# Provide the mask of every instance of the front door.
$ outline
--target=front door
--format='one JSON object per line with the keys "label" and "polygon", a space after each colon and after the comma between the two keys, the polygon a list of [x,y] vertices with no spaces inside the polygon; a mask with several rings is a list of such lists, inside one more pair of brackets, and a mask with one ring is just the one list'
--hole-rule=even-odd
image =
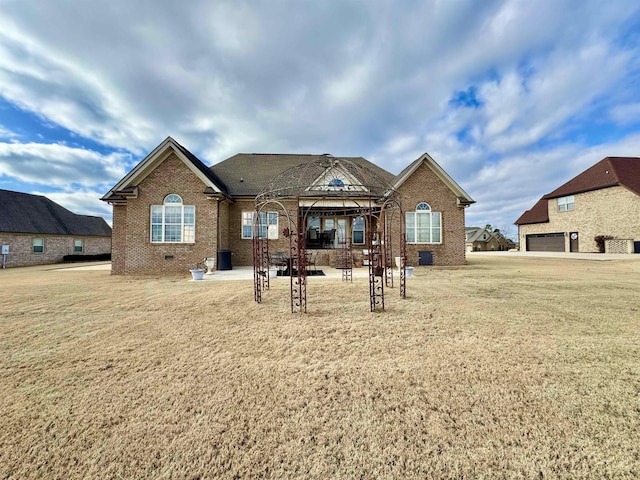
{"label": "front door", "polygon": [[570,235],[570,252],[579,252],[579,239],[578,232],[571,232]]}

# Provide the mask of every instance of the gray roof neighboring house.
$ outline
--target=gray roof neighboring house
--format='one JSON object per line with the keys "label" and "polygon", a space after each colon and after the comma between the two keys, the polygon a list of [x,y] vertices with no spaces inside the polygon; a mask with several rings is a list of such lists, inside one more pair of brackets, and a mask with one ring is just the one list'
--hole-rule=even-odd
{"label": "gray roof neighboring house", "polygon": [[[485,242],[489,240],[492,236],[491,232],[488,232],[486,228],[482,227],[465,227],[466,242],[472,242],[481,241]],[[486,238],[482,238],[484,233],[485,235]]]}
{"label": "gray roof neighboring house", "polygon": [[43,196],[23,193],[6,190],[0,190],[0,232],[34,234],[61,235],[94,236],[111,236],[112,232],[111,228],[102,217],[79,215],[72,212]]}

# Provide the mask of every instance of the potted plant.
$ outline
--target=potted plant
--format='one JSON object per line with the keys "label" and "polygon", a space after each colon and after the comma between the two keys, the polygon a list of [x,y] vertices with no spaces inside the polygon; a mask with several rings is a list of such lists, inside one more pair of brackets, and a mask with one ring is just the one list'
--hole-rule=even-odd
{"label": "potted plant", "polygon": [[190,268],[190,271],[192,275],[192,279],[195,280],[203,280],[205,271],[205,268],[199,263],[192,268]]}
{"label": "potted plant", "polygon": [[212,271],[215,266],[216,262],[216,258],[214,257],[206,257],[203,262],[207,269],[207,275],[211,275],[215,272]]}

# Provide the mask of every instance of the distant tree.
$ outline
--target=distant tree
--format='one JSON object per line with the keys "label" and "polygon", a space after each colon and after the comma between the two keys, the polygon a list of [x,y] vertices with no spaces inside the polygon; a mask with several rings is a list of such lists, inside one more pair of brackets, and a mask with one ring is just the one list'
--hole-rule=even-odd
{"label": "distant tree", "polygon": [[496,228],[505,238],[509,238],[512,232],[512,225],[503,225],[497,228]]}

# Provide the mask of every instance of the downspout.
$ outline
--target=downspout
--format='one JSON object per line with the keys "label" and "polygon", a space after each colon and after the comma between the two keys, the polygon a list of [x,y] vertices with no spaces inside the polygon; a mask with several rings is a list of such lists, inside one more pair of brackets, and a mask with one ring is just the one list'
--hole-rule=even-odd
{"label": "downspout", "polygon": [[217,253],[221,248],[221,244],[220,246],[221,240],[220,219],[220,198],[216,198],[217,206],[217,213],[216,218],[217,228],[216,249],[214,253],[217,259]]}

